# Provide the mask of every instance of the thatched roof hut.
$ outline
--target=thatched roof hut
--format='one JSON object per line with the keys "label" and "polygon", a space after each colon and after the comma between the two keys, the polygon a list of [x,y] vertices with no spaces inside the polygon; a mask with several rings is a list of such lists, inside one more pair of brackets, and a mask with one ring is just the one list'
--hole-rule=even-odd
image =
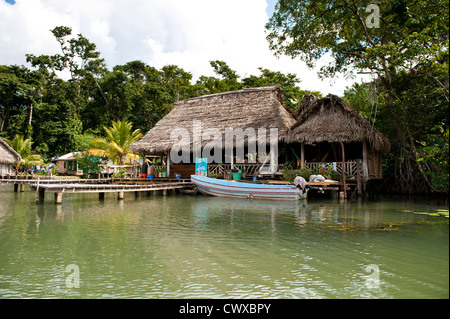
{"label": "thatched roof hut", "polygon": [[[197,97],[176,102],[171,112],[162,119],[141,139],[132,145],[131,150],[135,152],[149,154],[161,154],[170,150],[176,141],[171,138],[171,132],[178,127],[187,130],[191,136],[190,143],[191,151],[193,148],[193,121],[201,120],[201,128],[202,132],[212,129],[219,130],[224,139],[226,128],[240,128],[244,130],[250,128],[257,130],[261,128],[278,128],[278,140],[285,140],[289,129],[296,122],[293,114],[285,108],[281,88],[277,85],[268,87],[252,88]],[[209,141],[202,141],[202,147]],[[225,147],[225,141],[221,144]]]}
{"label": "thatched roof hut", "polygon": [[[309,166],[306,162],[308,155],[326,152],[324,159],[331,153],[335,153],[333,161],[340,161],[344,153],[349,162],[346,171],[347,176],[351,170],[351,176],[355,171],[351,167],[361,161],[364,179],[382,178],[382,154],[389,152],[390,146],[389,140],[360,115],[342,99],[334,95],[329,95],[320,99],[313,95],[305,95],[304,100],[295,115],[297,120],[288,133],[287,143],[301,143],[301,165]],[[335,144],[341,144],[340,149]],[[316,158],[319,163],[323,161]]]}
{"label": "thatched roof hut", "polygon": [[4,175],[10,172],[10,166],[13,164],[18,163],[21,159],[20,155],[12,148],[2,139],[0,137],[0,175]]}
{"label": "thatched roof hut", "polygon": [[0,163],[3,164],[13,164],[19,162],[21,159],[20,155],[10,146],[2,139],[0,137]]}
{"label": "thatched roof hut", "polygon": [[296,142],[300,143],[311,144],[325,142],[333,143],[342,142],[346,143],[357,142],[367,142],[371,149],[380,152],[385,153],[389,151],[390,147],[389,140],[360,115],[349,105],[342,99],[334,95],[329,95],[323,98],[318,99],[316,96],[308,94],[304,98],[302,103],[295,115],[297,120],[288,133],[287,142],[292,143]]}

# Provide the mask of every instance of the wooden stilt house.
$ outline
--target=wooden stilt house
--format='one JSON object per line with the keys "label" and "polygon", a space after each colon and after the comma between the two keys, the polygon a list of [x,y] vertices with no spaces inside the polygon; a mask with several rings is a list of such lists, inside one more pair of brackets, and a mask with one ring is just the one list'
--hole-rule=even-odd
{"label": "wooden stilt house", "polygon": [[362,175],[365,180],[382,178],[382,155],[390,150],[389,140],[375,128],[342,99],[334,95],[329,95],[320,99],[313,95],[305,95],[304,100],[295,115],[296,122],[289,131],[287,141],[298,154],[300,167],[308,167],[316,171],[317,166],[332,165],[339,172],[351,177],[356,176],[358,172],[358,167],[361,167]]}
{"label": "wooden stilt house", "polygon": [[12,174],[14,171],[13,165],[15,165],[21,161],[21,158],[19,154],[7,144],[4,140],[0,138],[0,176],[4,176]]}
{"label": "wooden stilt house", "polygon": [[[382,178],[382,154],[388,152],[390,147],[389,140],[339,97],[332,95],[319,99],[313,95],[306,95],[297,112],[293,113],[285,107],[280,86],[271,86],[234,91],[198,97],[176,102],[172,111],[162,119],[140,140],[132,145],[131,150],[145,156],[161,156],[166,159],[163,164],[168,176],[179,174],[186,177],[194,173],[195,157],[208,157],[208,173],[221,175],[226,170],[236,168],[246,172],[250,175],[261,173],[269,157],[274,166],[268,170],[272,175],[276,173],[280,174],[284,163],[293,161],[297,162],[299,167],[308,167],[317,172],[319,166],[333,165],[333,169],[350,177],[362,176],[365,180]],[[235,148],[231,159],[225,156],[225,149],[231,141],[225,139],[228,129],[254,130],[265,129],[267,133],[271,128],[277,130],[277,155],[270,151],[271,156],[259,153],[256,161],[249,156],[240,162]],[[171,150],[175,148],[188,150],[189,156],[174,165]],[[221,151],[221,157],[210,152],[195,154],[196,146],[203,150],[217,146]],[[247,134],[245,141],[246,148],[255,138]],[[250,149],[245,148],[246,156],[250,154]],[[188,138],[178,139],[183,133]],[[265,146],[270,144],[268,139]]]}
{"label": "wooden stilt house", "polygon": [[[162,119],[140,140],[132,145],[131,150],[136,153],[147,155],[162,155],[166,158],[165,162],[170,176],[177,174],[188,176],[194,173],[195,160],[197,156],[195,150],[208,148],[214,152],[208,151],[206,155],[208,159],[208,172],[221,175],[224,170],[235,168],[242,170],[249,174],[261,173],[263,164],[267,161],[267,153],[259,154],[257,159],[245,157],[251,152],[247,149],[249,144],[253,145],[261,129],[265,131],[267,139],[265,145],[269,154],[269,137],[270,129],[277,129],[277,142],[282,142],[286,139],[289,128],[296,123],[292,113],[285,108],[282,91],[279,86],[266,87],[254,88],[202,96],[181,101],[175,103],[173,110]],[[227,158],[225,148],[235,140],[225,140],[228,130],[243,130],[246,148],[244,156],[240,156],[234,149],[232,158]],[[191,154],[180,163],[168,165],[175,159],[167,160],[173,147],[187,150]],[[278,154],[273,154],[272,159],[273,167],[267,170],[273,173],[278,170]],[[183,133],[186,138],[182,139],[177,138]],[[211,153],[221,151],[221,155]],[[198,156],[206,157],[204,152]]]}

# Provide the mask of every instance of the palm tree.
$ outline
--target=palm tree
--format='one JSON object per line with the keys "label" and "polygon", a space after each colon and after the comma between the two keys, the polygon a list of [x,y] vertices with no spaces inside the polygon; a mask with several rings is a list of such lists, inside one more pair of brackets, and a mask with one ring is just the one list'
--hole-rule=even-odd
{"label": "palm tree", "polygon": [[112,127],[107,128],[103,127],[106,133],[106,138],[99,137],[93,140],[91,144],[94,148],[89,149],[89,153],[92,155],[102,157],[107,157],[113,160],[113,163],[122,165],[124,157],[127,156],[132,159],[136,158],[136,155],[130,152],[131,145],[143,136],[139,129],[132,131],[132,123],[124,120],[118,122],[112,121]]}
{"label": "palm tree", "polygon": [[24,135],[17,134],[12,141],[8,141],[8,143],[21,157],[21,161],[15,164],[16,174],[21,166],[42,165],[44,161],[40,155],[35,154],[31,154],[31,148],[32,142],[30,138],[24,140]]}

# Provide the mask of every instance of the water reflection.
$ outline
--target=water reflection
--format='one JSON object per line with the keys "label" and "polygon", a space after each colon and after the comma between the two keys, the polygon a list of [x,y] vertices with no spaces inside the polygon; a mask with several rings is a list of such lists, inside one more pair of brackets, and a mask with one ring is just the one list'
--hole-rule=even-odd
{"label": "water reflection", "polygon": [[[112,194],[99,201],[98,196],[77,194],[65,197],[62,206],[51,203],[36,206],[33,194],[25,192],[20,198],[11,192],[0,192],[0,198],[4,204],[0,205],[0,297],[74,298],[375,298],[448,298],[448,219],[401,212],[406,210],[415,211],[431,211],[440,207],[408,202],[383,201],[373,202],[344,202],[321,200],[280,202],[221,198],[202,196],[143,196],[137,199],[131,194],[120,201]],[[64,286],[65,270],[70,263],[80,267],[81,284],[79,290],[69,289]],[[366,286],[366,267],[373,264],[380,268],[380,285],[377,290]]]}

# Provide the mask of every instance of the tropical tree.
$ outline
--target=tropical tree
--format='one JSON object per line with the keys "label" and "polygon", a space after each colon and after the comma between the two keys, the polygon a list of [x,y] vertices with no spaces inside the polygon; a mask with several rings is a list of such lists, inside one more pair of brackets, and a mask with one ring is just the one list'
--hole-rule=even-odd
{"label": "tropical tree", "polygon": [[107,127],[103,127],[106,134],[106,138],[100,137],[93,140],[91,144],[93,148],[89,149],[89,153],[94,156],[103,157],[108,157],[116,164],[122,165],[125,157],[127,156],[134,160],[137,156],[130,151],[131,145],[143,136],[139,129],[132,131],[132,123],[125,120],[121,121],[112,121],[112,126],[108,128]]}
{"label": "tropical tree", "polygon": [[316,1],[296,0],[279,0],[273,15],[266,26],[268,32],[267,39],[272,50],[278,55],[284,54],[294,58],[298,57],[312,67],[318,62],[330,61],[321,67],[320,76],[332,77],[342,73],[349,76],[358,73],[372,73],[374,94],[368,102],[364,97],[368,92],[365,86],[356,87],[346,92],[347,100],[352,104],[363,102],[369,106],[374,105],[373,111],[368,114],[372,121],[391,141],[390,174],[385,176],[394,176],[395,183],[388,183],[401,192],[441,191],[449,188],[440,182],[433,185],[437,173],[448,180],[448,160],[437,166],[433,159],[425,156],[431,144],[439,143],[436,149],[446,149],[445,134],[448,130],[449,73],[449,0],[380,0],[373,3],[361,0],[320,0]]}
{"label": "tropical tree", "polygon": [[7,141],[10,146],[21,156],[21,161],[15,164],[15,169],[17,174],[20,167],[25,167],[33,165],[43,165],[43,160],[40,155],[36,154],[31,154],[31,147],[32,143],[31,139],[25,139],[23,135],[17,134],[12,141]]}

